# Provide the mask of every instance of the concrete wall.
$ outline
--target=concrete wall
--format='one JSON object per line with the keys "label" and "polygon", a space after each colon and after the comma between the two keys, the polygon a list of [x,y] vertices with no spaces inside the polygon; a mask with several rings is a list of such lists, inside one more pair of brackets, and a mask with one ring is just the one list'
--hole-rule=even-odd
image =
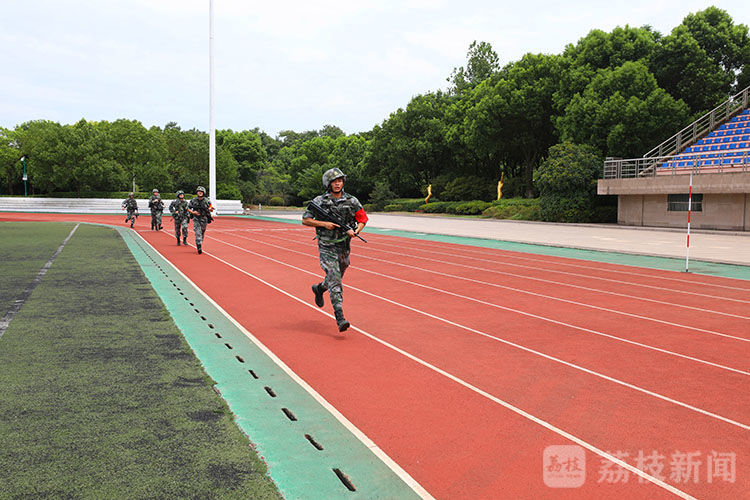
{"label": "concrete wall", "polygon": [[[746,193],[703,193],[703,199],[702,212],[692,212],[691,219],[691,227],[699,229],[750,230],[750,196]],[[618,195],[618,223],[624,225],[664,227],[686,227],[687,221],[687,212],[671,212],[667,210],[667,194]],[[680,190],[673,194],[684,192]]]}
{"label": "concrete wall", "polygon": [[[687,212],[667,212],[667,194],[688,194],[690,175],[665,175],[655,177],[620,179],[603,179],[598,181],[598,194],[607,195],[618,195],[618,224],[663,227],[686,227]],[[750,172],[737,172],[733,173],[723,173],[701,174],[693,176],[693,192],[703,194],[703,212],[692,212],[691,227],[705,229],[750,230]]]}
{"label": "concrete wall", "polygon": [[[598,194],[602,195],[643,194],[664,194],[687,193],[689,184],[690,175],[668,175],[652,177],[619,179],[599,179],[598,184]],[[708,193],[750,193],[750,171],[740,173],[702,174],[693,176],[693,192]]]}

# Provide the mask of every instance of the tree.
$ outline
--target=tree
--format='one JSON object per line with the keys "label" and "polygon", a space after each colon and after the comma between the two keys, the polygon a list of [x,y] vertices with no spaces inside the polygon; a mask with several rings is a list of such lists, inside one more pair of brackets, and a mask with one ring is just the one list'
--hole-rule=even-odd
{"label": "tree", "polygon": [[[155,169],[163,169],[165,173],[169,171],[169,149],[163,132],[157,127],[148,130],[137,120],[119,119],[111,123],[104,122],[100,124],[107,138],[108,152],[104,155],[110,159],[116,160],[129,174],[128,182],[120,188],[130,189],[129,183],[133,180],[143,188],[149,190],[155,187],[148,185],[147,181],[153,181]],[[148,177],[141,177],[145,170],[149,171]]]}
{"label": "tree", "polygon": [[554,113],[554,95],[557,89],[561,68],[559,56],[526,54],[519,61],[505,67],[497,79],[484,81],[472,93],[464,119],[462,137],[468,148],[484,157],[483,169],[476,171],[479,176],[496,181],[500,178],[500,164],[508,166],[511,173],[521,173],[526,181],[526,196],[531,198],[533,173],[547,149],[556,141],[558,136],[552,120]]}
{"label": "tree", "polygon": [[654,77],[642,62],[627,62],[618,68],[599,70],[582,94],[576,94],[566,108],[564,116],[557,119],[557,126],[564,141],[592,145],[607,156],[637,157],[684,126],[688,120],[688,109],[685,103],[674,99],[657,85]]}
{"label": "tree", "polygon": [[373,137],[369,144],[365,157],[365,172],[374,179],[387,181],[399,196],[420,196],[422,187],[427,185],[444,170],[448,170],[452,163],[452,154],[447,142],[445,117],[450,98],[446,93],[438,92],[415,96],[404,109],[397,110],[379,127],[373,128]]}
{"label": "tree", "polygon": [[471,43],[467,52],[467,63],[466,68],[462,67],[456,68],[455,67],[450,77],[446,79],[453,85],[448,89],[451,94],[460,94],[472,88],[493,75],[500,69],[498,55],[492,48],[491,44],[487,42],[483,42],[477,43],[476,40]]}
{"label": "tree", "polygon": [[15,132],[4,128],[0,127],[0,178],[2,178],[8,194],[14,195],[14,185],[18,184],[21,179],[20,173],[22,169],[19,159],[21,157],[15,137]]}
{"label": "tree", "polygon": [[19,144],[21,155],[27,156],[27,169],[31,185],[45,193],[49,193],[55,190],[57,186],[53,180],[53,175],[62,150],[63,127],[58,123],[44,120],[38,120],[23,123],[15,128],[16,140]]}
{"label": "tree", "polygon": [[727,12],[715,7],[709,7],[703,11],[686,16],[682,23],[672,30],[671,34],[664,38],[651,59],[651,67],[660,85],[676,98],[684,100],[694,114],[708,111],[727,98],[731,92],[741,90],[746,80],[737,78],[750,59],[750,40],[747,26],[740,24],[735,26]]}

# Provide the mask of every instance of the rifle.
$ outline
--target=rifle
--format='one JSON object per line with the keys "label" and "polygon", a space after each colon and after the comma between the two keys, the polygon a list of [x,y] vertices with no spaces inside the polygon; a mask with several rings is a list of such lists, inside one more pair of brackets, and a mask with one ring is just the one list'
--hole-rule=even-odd
{"label": "rifle", "polygon": [[368,242],[358,234],[356,234],[356,228],[343,222],[337,215],[324,209],[320,204],[310,201],[307,208],[323,221],[331,222],[337,225],[345,231],[351,230],[354,231],[356,236],[364,242]]}
{"label": "rifle", "polygon": [[[207,221],[207,223],[211,223],[214,220],[209,208],[205,206],[201,203],[197,210],[200,214],[200,216],[202,216],[206,217]],[[196,217],[192,214],[189,214],[191,218]]]}

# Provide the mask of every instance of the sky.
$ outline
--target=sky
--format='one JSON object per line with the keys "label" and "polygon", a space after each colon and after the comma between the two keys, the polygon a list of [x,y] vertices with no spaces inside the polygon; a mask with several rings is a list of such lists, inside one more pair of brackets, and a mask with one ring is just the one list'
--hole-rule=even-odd
{"label": "sky", "polygon": [[[594,29],[610,31],[617,26],[650,26],[666,35],[688,14],[714,5],[728,11],[736,24],[750,25],[750,3],[746,0],[712,1],[634,0],[508,1],[402,0],[339,0],[293,1],[215,0],[215,123],[217,129],[249,130],[257,127],[275,137],[281,130],[305,131],[335,124],[349,134],[370,130],[419,94],[446,88],[452,69],[466,64],[468,46],[475,40],[490,42],[503,66],[529,52],[558,54]],[[84,118],[90,121],[134,119],[149,127],[175,122],[184,129],[209,130],[209,0],[3,0],[0,20],[0,127],[12,128],[28,120],[45,119],[67,124]]]}

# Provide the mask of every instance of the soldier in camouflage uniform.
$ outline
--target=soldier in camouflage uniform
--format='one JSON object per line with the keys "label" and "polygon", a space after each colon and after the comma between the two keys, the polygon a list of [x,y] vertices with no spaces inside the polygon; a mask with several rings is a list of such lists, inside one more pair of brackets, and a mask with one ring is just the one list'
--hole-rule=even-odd
{"label": "soldier in camouflage uniform", "polygon": [[313,199],[326,210],[335,214],[345,223],[354,226],[355,221],[357,229],[346,231],[334,223],[315,219],[315,215],[308,209],[303,215],[302,223],[307,226],[316,227],[321,267],[326,275],[324,281],[312,286],[316,305],[321,308],[324,304],[324,292],[328,290],[340,333],[347,330],[350,324],[345,318],[343,312],[343,293],[342,278],[349,265],[351,239],[361,232],[368,220],[366,213],[357,198],[345,192],[343,188],[346,176],[340,169],[334,168],[324,172],[322,180],[326,193]]}
{"label": "soldier in camouflage uniform", "polygon": [[169,210],[173,218],[175,230],[175,234],[177,239],[177,245],[180,246],[180,241],[181,233],[182,231],[182,244],[187,245],[186,239],[188,234],[189,218],[190,214],[188,212],[188,203],[184,198],[184,192],[180,189],[176,194],[177,198],[169,204]]}
{"label": "soldier in camouflage uniform", "polygon": [[134,193],[130,191],[129,197],[122,202],[122,209],[126,210],[127,216],[124,223],[130,222],[131,229],[138,215],[138,209],[137,202],[134,197]]}
{"label": "soldier in camouflage uniform", "polygon": [[202,254],[202,243],[207,226],[213,219],[210,213],[214,210],[209,200],[205,195],[205,187],[199,186],[196,190],[197,196],[188,202],[188,212],[192,214],[196,245],[198,254]]}
{"label": "soldier in camouflage uniform", "polygon": [[164,208],[164,204],[160,197],[158,189],[155,189],[152,191],[152,195],[149,200],[149,206],[151,213],[151,229],[162,230],[162,216]]}

